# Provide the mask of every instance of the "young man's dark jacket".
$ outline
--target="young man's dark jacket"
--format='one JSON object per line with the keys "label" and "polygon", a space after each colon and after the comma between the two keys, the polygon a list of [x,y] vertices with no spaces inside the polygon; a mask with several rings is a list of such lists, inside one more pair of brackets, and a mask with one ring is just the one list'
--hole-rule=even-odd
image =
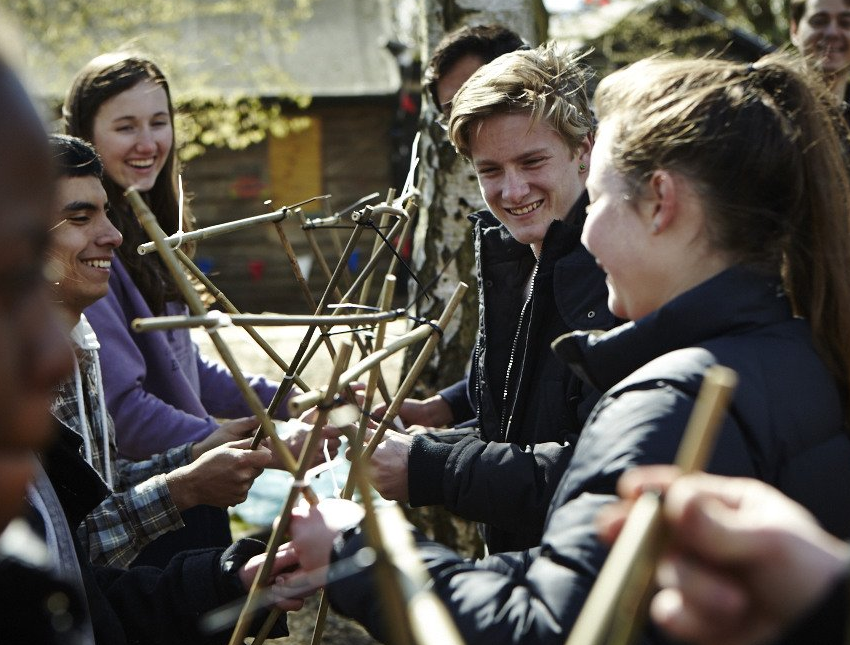
{"label": "young man's dark jacket", "polygon": [[[491,553],[527,548],[540,542],[548,502],[571,458],[574,442],[600,394],[578,378],[552,354],[550,344],[555,338],[570,331],[613,327],[615,320],[607,307],[606,277],[580,241],[588,197],[583,194],[563,221],[553,221],[546,234],[538,263],[529,245],[516,242],[490,212],[482,211],[473,216],[479,292],[479,330],[470,373],[469,390],[476,407],[477,429],[456,442],[440,441],[440,433],[415,437],[409,454],[408,475],[410,503],[415,506],[440,504],[461,517],[483,523],[486,543]],[[534,271],[530,297],[524,295],[525,285]]]}
{"label": "young man's dark jacket", "polygon": [[[420,553],[434,580],[434,589],[451,612],[465,640],[482,643],[563,644],[599,572],[608,551],[598,539],[594,520],[602,507],[616,500],[616,484],[622,473],[638,465],[672,463],[707,367],[719,363],[737,371],[739,382],[707,470],[721,475],[754,477],[767,482],[808,508],[827,531],[845,539],[850,535],[850,446],[841,394],[834,379],[814,347],[808,322],[794,316],[778,277],[766,276],[735,266],[674,299],[650,315],[601,335],[579,332],[560,339],[555,349],[576,371],[604,392],[582,432],[569,467],[554,495],[540,546],[526,551],[500,554],[475,561],[464,559],[443,546],[420,539]],[[368,572],[327,586],[333,607],[379,633],[382,629],[380,610]],[[342,536],[334,545],[334,559],[349,557],[364,544],[357,529]],[[644,642],[668,643],[662,635],[648,631]]]}
{"label": "young man's dark jacket", "polygon": [[[63,425],[59,423],[59,438],[43,458],[44,467],[65,513],[74,538],[96,642],[100,645],[145,644],[169,645],[226,643],[230,634],[226,631],[211,635],[199,632],[198,619],[209,611],[246,595],[236,572],[251,556],[264,552],[265,544],[254,540],[241,540],[227,549],[202,549],[180,553],[172,559],[166,568],[138,567],[128,570],[90,565],[85,550],[76,538],[76,528],[87,514],[100,503],[108,491],[105,483],[80,455],[81,437]],[[257,619],[254,625],[255,632],[262,623]]]}

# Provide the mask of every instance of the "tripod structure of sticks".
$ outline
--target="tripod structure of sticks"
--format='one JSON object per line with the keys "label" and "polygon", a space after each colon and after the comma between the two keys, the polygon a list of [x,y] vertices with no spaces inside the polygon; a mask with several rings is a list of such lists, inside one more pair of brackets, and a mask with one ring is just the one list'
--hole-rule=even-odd
{"label": "tripod structure of sticks", "polygon": [[[386,610],[386,623],[393,642],[423,641],[424,634],[442,633],[441,642],[462,643],[444,606],[427,590],[427,573],[418,559],[403,515],[397,507],[374,509],[367,473],[368,460],[414,386],[463,297],[468,285],[460,283],[437,321],[414,320],[405,309],[392,309],[400,251],[411,231],[412,199],[405,209],[391,190],[383,203],[353,211],[347,216],[330,212],[328,196],[318,197],[326,216],[307,220],[298,204],[261,215],[167,237],[139,193],[130,188],[126,197],[151,241],[138,247],[139,254],[157,252],[188,304],[189,315],[161,317],[132,321],[136,331],[185,327],[203,327],[235,381],[253,414],[260,420],[252,445],[256,449],[264,438],[294,480],[268,541],[265,559],[240,610],[229,643],[241,643],[256,611],[270,604],[264,583],[270,575],[275,553],[286,537],[291,511],[302,496],[312,506],[320,501],[304,477],[321,443],[321,431],[335,405],[356,400],[349,383],[364,376],[365,384],[354,430],[349,438],[351,468],[341,496],[350,499],[356,490],[366,511],[363,525]],[[289,264],[310,311],[309,315],[242,314],[181,249],[179,244],[268,223],[274,225]],[[219,329],[232,325],[241,326],[285,374],[267,409],[250,387]],[[298,216],[305,236],[328,283],[318,300],[314,299],[283,226],[284,220]],[[299,455],[294,455],[278,436],[271,417],[287,396],[292,415],[314,407],[313,427]],[[294,355],[288,362],[260,336],[255,327],[293,325],[307,327]],[[390,393],[381,370],[381,361],[418,343],[423,346],[395,393]],[[304,366],[324,347],[334,361],[329,382],[313,389],[300,377]],[[365,231],[375,233],[370,256],[356,276],[349,275],[348,261]],[[370,410],[378,393],[387,406],[368,443],[364,441],[370,422]],[[333,269],[323,254],[315,232],[328,228],[337,259]],[[411,317],[410,331],[390,341],[386,329],[388,321]],[[221,307],[222,311],[207,311],[189,275],[202,285]],[[372,282],[389,257],[377,304],[368,302]],[[262,645],[280,614],[273,608],[253,643]],[[312,640],[320,643],[328,605],[323,595]],[[335,347],[330,336],[332,328],[344,327],[347,337]],[[343,245],[336,232],[350,219],[350,236]],[[355,346],[361,355],[359,361],[349,366]],[[302,392],[289,396],[294,385]]]}
{"label": "tripod structure of sticks", "polygon": [[[351,235],[343,246],[334,229],[332,246],[339,255],[334,269],[328,264],[314,235],[318,229],[340,226],[344,216],[329,212],[327,196],[320,196],[326,216],[309,221],[295,204],[261,216],[167,237],[139,194],[131,188],[126,194],[135,213],[152,241],[139,247],[139,253],[157,252],[179,287],[191,314],[133,321],[137,331],[183,327],[202,327],[230,370],[247,403],[260,422],[252,445],[255,449],[265,437],[295,481],[283,504],[265,551],[266,556],[239,611],[229,644],[241,645],[254,614],[275,601],[265,588],[277,549],[285,539],[292,510],[302,496],[312,506],[320,501],[304,477],[321,444],[321,432],[333,407],[343,402],[356,405],[350,382],[366,376],[355,430],[349,435],[351,468],[341,496],[349,500],[357,491],[366,512],[362,525],[368,543],[357,562],[338,561],[326,575],[330,581],[373,564],[390,643],[463,643],[444,605],[429,591],[428,574],[416,552],[408,527],[398,506],[374,508],[368,476],[368,461],[409,395],[463,297],[468,285],[460,282],[437,321],[418,320],[392,305],[401,248],[410,232],[412,202],[403,209],[391,190],[384,203],[350,213]],[[243,315],[179,247],[181,241],[198,239],[272,222],[312,315]],[[567,643],[627,644],[638,638],[651,587],[652,570],[664,541],[658,496],[648,495],[637,503]],[[734,388],[735,374],[719,367],[708,372],[676,461],[685,473],[702,467],[708,460],[716,431]],[[249,386],[219,330],[226,325],[240,325],[286,374],[267,409]],[[328,283],[317,301],[313,297],[281,222],[296,215]],[[313,427],[299,455],[293,455],[276,431],[271,417],[296,384],[302,391],[288,398],[289,413],[296,415],[315,407]],[[254,329],[262,325],[299,325],[307,328],[294,356],[287,363]],[[425,343],[395,393],[391,395],[381,372],[382,360],[417,343]],[[310,389],[299,373],[323,346],[334,360],[329,382]],[[348,275],[348,260],[365,230],[376,233],[371,255],[357,276]],[[376,305],[367,302],[378,265],[392,254]],[[365,439],[376,394],[381,394],[387,408],[367,444]],[[223,312],[207,311],[190,279],[191,274],[222,306]],[[386,323],[406,316],[412,320],[410,331],[388,342]],[[322,596],[311,643],[321,642],[328,603]],[[273,608],[253,643],[262,645],[280,614]],[[344,326],[348,336],[336,348],[330,340],[331,328]],[[355,346],[361,354],[358,362],[349,366]]]}

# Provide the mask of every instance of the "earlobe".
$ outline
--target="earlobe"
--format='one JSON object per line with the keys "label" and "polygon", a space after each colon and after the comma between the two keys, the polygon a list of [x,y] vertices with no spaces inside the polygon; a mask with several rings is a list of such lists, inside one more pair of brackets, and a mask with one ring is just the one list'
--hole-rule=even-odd
{"label": "earlobe", "polygon": [[674,218],[677,193],[674,178],[667,170],[656,170],[649,181],[652,200],[651,226],[653,234],[663,232],[670,224]]}
{"label": "earlobe", "polygon": [[793,45],[799,49],[801,44],[798,41],[798,27],[797,23],[793,21],[789,21],[789,39]]}

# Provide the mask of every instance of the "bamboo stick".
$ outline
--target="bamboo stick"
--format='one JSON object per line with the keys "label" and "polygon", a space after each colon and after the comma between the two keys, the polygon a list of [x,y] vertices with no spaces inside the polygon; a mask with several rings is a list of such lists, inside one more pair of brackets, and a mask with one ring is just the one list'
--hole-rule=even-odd
{"label": "bamboo stick", "polygon": [[[398,413],[405,399],[415,384],[441,337],[435,329],[429,337],[386,410],[384,417],[379,424],[372,438],[364,451],[364,458],[369,459],[381,441],[387,428]],[[444,330],[459,304],[468,287],[466,283],[460,281],[435,326],[440,330]]]}
{"label": "bamboo stick", "polygon": [[[378,364],[389,356],[417,342],[424,340],[435,333],[432,327],[428,325],[420,325],[381,349],[374,352],[347,370],[342,376],[340,383],[341,388]],[[288,403],[288,410],[291,416],[299,415],[311,407],[317,404],[326,393],[323,387],[291,397]]]}
{"label": "bamboo stick", "polygon": [[[665,543],[665,533],[662,514],[662,502],[658,492],[646,492],[638,498],[593,587],[567,640],[567,645],[619,645],[633,642],[642,630],[647,606],[652,591],[655,565]],[[714,447],[716,437],[737,381],[736,372],[716,364],[708,369],[674,461],[683,474],[704,468]]]}
{"label": "bamboo stick", "polygon": [[[302,450],[296,467],[293,472],[295,480],[270,537],[266,551],[266,557],[253,582],[246,601],[230,640],[230,645],[242,645],[252,615],[261,604],[260,591],[270,575],[278,547],[282,544],[288,529],[292,511],[299,495],[299,491],[307,487],[304,477],[320,443],[322,429],[327,420],[328,414],[333,405],[333,394],[328,394],[322,399],[313,428]],[[350,358],[353,345],[350,341],[344,340],[337,355],[329,383],[328,392],[334,392],[340,377]],[[313,506],[319,500],[309,500]]]}
{"label": "bamboo stick", "polygon": [[191,327],[211,329],[232,325],[243,327],[260,326],[303,326],[316,325],[320,326],[335,325],[373,325],[406,317],[408,313],[402,309],[358,314],[316,316],[312,315],[268,314],[234,314],[225,316],[195,315],[176,315],[134,319],[131,324],[134,331],[140,332]]}
{"label": "bamboo stick", "polygon": [[[206,315],[206,311],[198,295],[184,274],[174,252],[165,241],[165,235],[155,217],[135,188],[129,188],[125,194],[131,207],[148,235],[152,238],[163,262],[171,274],[182,294],[191,312],[197,315]],[[233,378],[254,415],[260,419],[261,429],[270,439],[273,449],[277,453],[287,469],[294,471],[297,464],[285,443],[278,437],[275,427],[258,396],[249,385],[227,345],[215,329],[209,329],[208,333],[225,364],[231,372]],[[311,489],[307,488],[304,492],[308,499],[317,499]]]}
{"label": "bamboo stick", "polygon": [[394,567],[406,610],[407,622],[415,642],[420,644],[437,643],[441,645],[463,645],[464,641],[446,607],[434,592],[431,586],[431,576],[423,564],[418,552],[407,521],[397,503],[376,509],[377,523],[382,541],[381,543]]}
{"label": "bamboo stick", "polygon": [[[286,372],[269,406],[269,415],[273,413],[291,390],[294,375],[299,373],[304,355],[308,351],[312,337],[318,325],[310,325],[298,347],[290,365],[290,369]],[[327,285],[314,313],[318,315],[322,313],[333,290],[342,273],[340,266],[347,262],[356,245],[363,230],[363,226],[356,226],[352,232],[336,270]],[[259,429],[252,443],[253,448],[260,443],[261,437]]]}
{"label": "bamboo stick", "polygon": [[[289,212],[296,207],[327,196],[319,196],[311,198],[290,206],[286,206],[271,212],[198,229],[184,233],[180,232],[173,235],[164,237],[165,244],[172,249],[179,247],[182,243],[205,239],[267,223],[271,223],[281,221],[287,217]],[[138,255],[144,255],[154,251],[156,247],[154,242],[148,242],[137,246]]]}
{"label": "bamboo stick", "polygon": [[[349,446],[352,462],[358,463],[363,441],[370,417],[368,412],[371,408],[380,374],[378,362],[370,370],[369,376],[364,392],[363,409],[357,431]],[[323,589],[320,594],[319,605],[311,643],[318,645],[323,634],[328,608],[328,600]],[[379,303],[379,308],[390,306],[393,298],[396,281],[396,277],[390,274],[385,276]],[[375,352],[379,352],[383,349],[386,332],[386,323],[380,323],[377,330],[374,348]],[[350,470],[341,497],[345,499],[351,499],[355,485],[355,478],[350,476]]]}

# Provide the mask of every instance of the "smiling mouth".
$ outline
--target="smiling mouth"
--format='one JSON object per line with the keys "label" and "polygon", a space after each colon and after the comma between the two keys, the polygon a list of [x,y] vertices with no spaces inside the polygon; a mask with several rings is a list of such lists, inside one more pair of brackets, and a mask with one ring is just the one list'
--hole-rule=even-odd
{"label": "smiling mouth", "polygon": [[525,215],[533,211],[538,208],[543,204],[543,200],[539,200],[529,205],[514,209],[506,208],[506,211],[510,214],[516,216],[520,216]]}
{"label": "smiling mouth", "polygon": [[95,259],[93,260],[81,260],[82,263],[88,266],[99,269],[111,269],[111,260]]}
{"label": "smiling mouth", "polygon": [[153,166],[156,161],[152,158],[148,159],[142,160],[128,160],[126,163],[132,167],[138,169],[147,169]]}

